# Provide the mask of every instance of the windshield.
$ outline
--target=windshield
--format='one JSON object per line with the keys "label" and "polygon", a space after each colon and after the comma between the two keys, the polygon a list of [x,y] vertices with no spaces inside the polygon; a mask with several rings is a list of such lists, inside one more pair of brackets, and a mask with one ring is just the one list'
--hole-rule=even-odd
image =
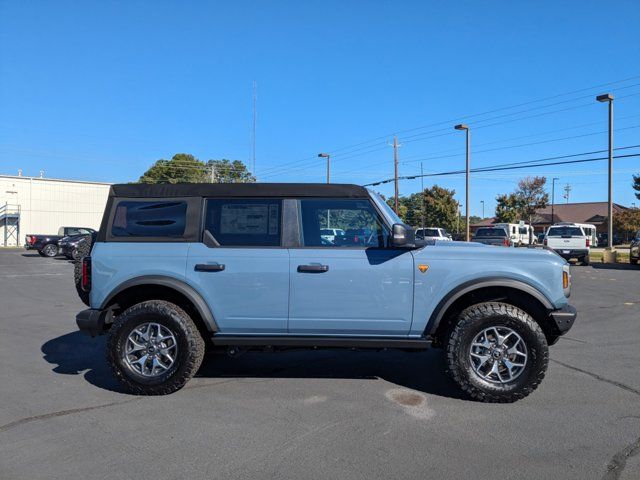
{"label": "windshield", "polygon": [[583,230],[579,227],[551,227],[548,232],[547,236],[584,236]]}
{"label": "windshield", "polygon": [[479,228],[476,232],[475,236],[478,237],[506,237],[507,235],[506,231],[502,228]]}
{"label": "windshield", "polygon": [[368,188],[368,190],[372,198],[379,208],[383,210],[383,214],[392,220],[392,224],[399,223],[404,223],[400,218],[382,198],[378,193]]}

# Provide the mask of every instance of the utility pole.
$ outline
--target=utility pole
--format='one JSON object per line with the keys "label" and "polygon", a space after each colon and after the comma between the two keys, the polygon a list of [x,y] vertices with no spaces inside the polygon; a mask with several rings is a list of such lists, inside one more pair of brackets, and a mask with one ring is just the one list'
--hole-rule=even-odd
{"label": "utility pole", "polygon": [[555,195],[555,181],[560,179],[554,177],[552,180],[552,197],[551,216],[551,223],[553,226],[554,222],[554,215]]}
{"label": "utility pole", "polygon": [[[608,102],[608,246],[608,250],[613,250],[613,105],[614,97],[610,94],[604,94],[596,97],[596,100],[600,102]],[[613,256],[608,263],[615,263],[616,258],[614,253]]]}
{"label": "utility pole", "polygon": [[398,181],[398,149],[399,145],[397,140],[397,136],[394,136],[393,144],[394,154],[394,198],[395,212],[398,213],[399,190]]}
{"label": "utility pole", "polygon": [[469,242],[470,240],[470,222],[469,201],[470,179],[470,130],[467,124],[459,124],[454,127],[457,130],[466,131],[466,180],[465,203],[466,227],[466,241]]}
{"label": "utility pole", "polygon": [[421,169],[421,202],[422,207],[421,212],[422,213],[421,218],[421,225],[423,233],[424,236],[425,220],[425,209],[424,185],[423,163],[423,162],[420,163]]}
{"label": "utility pole", "polygon": [[567,183],[564,188],[565,193],[564,195],[565,200],[566,198],[566,203],[569,203],[569,198],[572,187]]}
{"label": "utility pole", "polygon": [[212,162],[211,164],[210,171],[210,183],[216,183],[215,178],[215,166]]}
{"label": "utility pole", "polygon": [[256,107],[257,99],[257,83],[254,79],[253,84],[253,113],[252,136],[252,172],[254,176],[257,180],[256,173],[256,123],[257,111]]}

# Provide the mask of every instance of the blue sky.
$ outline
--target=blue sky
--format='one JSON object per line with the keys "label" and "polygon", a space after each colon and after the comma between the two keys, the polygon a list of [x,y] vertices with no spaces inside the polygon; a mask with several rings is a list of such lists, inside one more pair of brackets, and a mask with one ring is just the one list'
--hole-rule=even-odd
{"label": "blue sky", "polygon": [[[451,128],[459,121],[472,125],[472,164],[476,167],[606,149],[606,106],[594,101],[594,94],[612,91],[616,97],[616,146],[640,145],[640,3],[636,1],[601,2],[591,1],[506,2],[340,1],[206,2],[202,1],[54,2],[0,0],[0,173],[35,175],[42,169],[48,177],[123,182],[137,179],[155,160],[186,151],[201,159],[236,158],[251,163],[252,81],[258,84],[257,156],[256,173],[261,181],[325,181],[325,162],[315,156],[321,151],[332,151],[332,181],[364,184],[393,176],[392,149],[385,144],[399,131],[401,176],[419,173],[421,159],[426,173],[454,170],[464,167],[464,134]],[[473,175],[471,213],[480,214],[483,199],[487,215],[495,208],[495,195],[512,190],[519,177],[535,173],[558,178],[555,200],[560,202],[563,185],[571,184],[570,201],[606,200],[606,161]],[[640,172],[640,156],[615,161],[615,201],[628,205],[635,200],[631,187],[631,171]],[[459,200],[464,200],[464,178],[457,176],[423,180],[456,189]],[[399,190],[405,195],[420,189],[420,180],[402,181]],[[392,194],[392,183],[377,189],[387,195]],[[618,153],[640,153],[639,149]]]}

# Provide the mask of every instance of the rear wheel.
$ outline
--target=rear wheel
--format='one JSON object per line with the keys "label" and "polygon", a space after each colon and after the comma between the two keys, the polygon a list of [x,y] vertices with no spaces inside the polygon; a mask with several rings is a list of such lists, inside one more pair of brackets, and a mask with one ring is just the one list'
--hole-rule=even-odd
{"label": "rear wheel", "polygon": [[589,255],[586,255],[586,256],[582,258],[582,265],[586,266],[590,265],[590,259]]}
{"label": "rear wheel", "polygon": [[634,258],[630,258],[630,263],[634,265],[638,265],[639,259],[635,258],[634,260]]}
{"label": "rear wheel", "polygon": [[115,376],[129,392],[142,395],[160,395],[172,393],[180,389],[194,376],[201,364],[205,349],[205,343],[197,328],[187,313],[177,306],[165,301],[154,300],[140,303],[131,307],[118,317],[109,331],[107,347],[107,360]]}
{"label": "rear wheel", "polygon": [[44,256],[47,257],[54,257],[58,255],[58,246],[54,244],[50,243],[49,243],[42,248],[39,253]]}
{"label": "rear wheel", "polygon": [[446,356],[448,372],[461,389],[475,399],[486,402],[511,402],[524,398],[536,389],[545,374],[548,364],[548,345],[542,330],[529,314],[512,305],[496,302],[487,302],[469,307],[462,312],[449,337]]}

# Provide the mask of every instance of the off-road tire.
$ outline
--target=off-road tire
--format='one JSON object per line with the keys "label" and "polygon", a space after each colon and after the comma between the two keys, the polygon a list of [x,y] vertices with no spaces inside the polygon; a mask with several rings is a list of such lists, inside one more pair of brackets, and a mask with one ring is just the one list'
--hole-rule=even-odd
{"label": "off-road tire", "polygon": [[634,265],[638,265],[639,259],[630,259],[630,264]]}
{"label": "off-road tire", "polygon": [[[517,401],[527,396],[535,390],[544,377],[549,362],[548,346],[545,336],[540,327],[529,314],[515,306],[499,302],[485,302],[468,307],[459,316],[449,336],[446,348],[446,356],[447,372],[463,391],[472,398],[483,402],[506,403]],[[501,384],[492,383],[481,378],[474,370],[469,356],[471,343],[478,333],[489,326],[505,326],[517,332],[526,344],[528,357],[524,371],[513,381]]]}
{"label": "off-road tire", "polygon": [[[196,326],[186,312],[179,307],[169,302],[158,300],[151,300],[134,305],[118,316],[113,325],[109,331],[107,343],[107,361],[115,376],[128,392],[139,395],[163,395],[172,393],[182,388],[196,373],[202,362],[205,350],[205,343]],[[175,335],[178,346],[176,361],[166,373],[153,377],[144,377],[133,371],[126,365],[122,354],[128,337],[132,330],[139,325],[151,321],[160,324],[168,328]]]}
{"label": "off-road tire", "polygon": [[85,305],[90,306],[89,293],[84,291],[81,284],[82,280],[82,258],[86,256],[90,256],[92,247],[92,237],[88,236],[85,242],[81,243],[76,250],[78,253],[74,262],[74,281],[76,290],[79,297]]}
{"label": "off-road tire", "polygon": [[589,266],[590,264],[590,257],[587,255],[583,257],[581,262],[583,266]]}

